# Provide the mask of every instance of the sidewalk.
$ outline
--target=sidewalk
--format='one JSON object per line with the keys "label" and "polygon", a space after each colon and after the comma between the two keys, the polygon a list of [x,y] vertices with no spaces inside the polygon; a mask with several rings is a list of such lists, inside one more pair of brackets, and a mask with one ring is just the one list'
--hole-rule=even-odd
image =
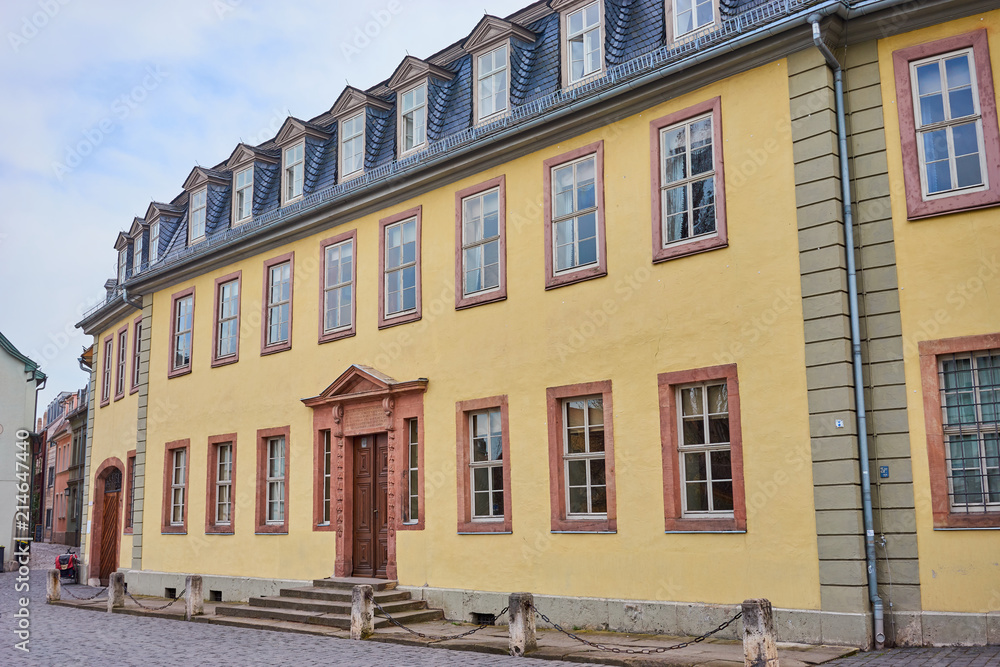
{"label": "sidewalk", "polygon": [[[646,667],[671,665],[689,667],[702,665],[716,667],[736,667],[744,665],[742,642],[709,638],[702,642],[681,649],[646,655],[641,654],[642,650],[663,649],[691,638],[599,632],[577,632],[588,641],[621,647],[619,653],[601,651],[578,642],[552,629],[539,629],[537,633],[538,650],[529,654],[528,658],[635,667]],[[378,631],[369,641],[503,655],[508,653],[508,635],[506,626],[488,627],[471,636],[460,639],[441,641],[435,638],[458,634],[474,629],[475,625],[446,621],[413,624],[412,630],[429,636],[424,638],[395,627]],[[349,640],[349,633],[324,626],[303,623],[257,620],[215,615],[216,604],[205,602],[204,615],[194,619],[195,623],[212,624],[306,634]],[[854,648],[787,644],[779,644],[779,656],[782,667],[801,667],[820,664],[854,653]],[[163,609],[156,610],[171,601],[165,598],[137,597],[142,606],[126,596],[124,608],[116,609],[114,613],[184,620],[184,603],[183,598]],[[100,589],[76,585],[63,587],[62,601],[53,604],[106,614],[107,602],[106,593],[93,600],[75,600],[69,592],[83,598],[97,593]]]}

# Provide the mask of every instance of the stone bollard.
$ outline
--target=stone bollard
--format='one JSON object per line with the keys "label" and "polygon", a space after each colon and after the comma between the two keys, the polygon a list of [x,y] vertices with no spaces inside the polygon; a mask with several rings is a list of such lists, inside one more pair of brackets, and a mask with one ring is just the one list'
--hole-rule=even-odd
{"label": "stone bollard", "polygon": [[529,593],[512,593],[509,597],[508,611],[509,615],[509,654],[514,657],[522,657],[529,652],[537,649],[535,613],[533,603],[533,596]]}
{"label": "stone bollard", "polygon": [[61,599],[61,582],[59,570],[54,569],[50,569],[47,574],[46,597],[47,602],[60,601]]}
{"label": "stone bollard", "polygon": [[776,640],[771,603],[765,599],[752,599],[744,601],[742,605],[744,632],[743,642],[746,667],[779,667],[776,646]]}
{"label": "stone bollard", "polygon": [[189,621],[195,616],[199,616],[204,614],[204,606],[202,577],[199,575],[190,575],[186,579],[185,619]]}
{"label": "stone bollard", "polygon": [[374,591],[371,585],[355,585],[352,590],[351,629],[351,640],[361,640],[369,638],[374,632],[374,608],[373,604],[374,598]]}
{"label": "stone bollard", "polygon": [[110,575],[110,581],[108,589],[107,610],[110,614],[116,608],[123,608],[125,605],[124,580],[124,574],[120,572],[115,572]]}

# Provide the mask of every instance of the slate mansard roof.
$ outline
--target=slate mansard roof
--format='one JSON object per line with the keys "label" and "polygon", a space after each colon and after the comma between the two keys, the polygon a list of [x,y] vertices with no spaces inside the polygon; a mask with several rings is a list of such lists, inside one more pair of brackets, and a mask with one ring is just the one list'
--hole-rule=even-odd
{"label": "slate mansard roof", "polygon": [[[157,263],[148,263],[149,232],[145,234],[139,271],[133,275],[132,244],[128,248],[125,282],[109,292],[107,301],[88,313],[81,324],[90,321],[105,306],[120,296],[121,289],[144,277],[165,272],[191,258],[235,242],[265,227],[271,228],[326,203],[351,196],[355,192],[401,172],[411,172],[459,146],[476,141],[544,115],[547,111],[593,96],[624,81],[697,56],[703,50],[820,5],[850,5],[849,0],[719,0],[720,16],[714,24],[668,45],[665,0],[597,0],[605,3],[605,74],[567,88],[561,88],[561,42],[559,13],[551,7],[558,0],[542,0],[504,19],[486,18],[518,28],[510,37],[509,111],[497,119],[479,123],[474,118],[473,54],[463,49],[468,37],[428,58],[427,147],[400,159],[397,150],[397,93],[389,87],[391,78],[356,95],[369,101],[366,109],[366,150],[363,176],[337,184],[338,137],[337,106],[309,121],[289,118],[276,137],[257,146],[238,145],[231,156],[211,169],[198,168],[207,175],[197,189],[207,186],[206,240],[190,246],[187,241],[190,187],[166,204],[158,204],[160,226]],[[302,199],[281,206],[281,150],[297,143],[305,136],[305,174]],[[232,224],[232,175],[250,165],[255,169],[251,219],[237,226]],[[144,220],[150,226],[152,205]],[[282,142],[282,136],[293,136],[295,141]],[[288,134],[293,124],[299,134]]]}

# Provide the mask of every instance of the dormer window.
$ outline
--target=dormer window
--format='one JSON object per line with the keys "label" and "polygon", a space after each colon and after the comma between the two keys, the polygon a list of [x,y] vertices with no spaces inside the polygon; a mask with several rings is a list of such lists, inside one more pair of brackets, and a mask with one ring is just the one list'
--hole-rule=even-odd
{"label": "dormer window", "polygon": [[284,204],[303,196],[304,171],[304,142],[301,142],[284,150]]}
{"label": "dormer window", "polygon": [[676,38],[710,25],[715,21],[715,0],[671,0],[673,4],[674,26],[674,34]]}
{"label": "dormer window", "polygon": [[341,139],[340,143],[341,149],[340,163],[341,167],[341,181],[355,177],[363,172],[365,147],[365,113],[363,112],[341,122]]}
{"label": "dormer window", "polygon": [[139,273],[141,266],[141,262],[143,246],[143,239],[141,231],[135,239],[133,245],[133,275]]}
{"label": "dormer window", "polygon": [[565,14],[566,58],[568,79],[565,84],[574,84],[592,75],[600,73],[604,69],[603,40],[602,2],[596,1]]}
{"label": "dormer window", "polygon": [[252,210],[254,175],[253,165],[246,169],[242,170],[236,174],[234,185],[234,220],[237,224],[251,217]]}
{"label": "dormer window", "polygon": [[189,234],[189,243],[193,244],[203,239],[206,234],[207,204],[207,189],[203,189],[191,195]]}
{"label": "dormer window", "polygon": [[151,265],[158,260],[159,237],[160,231],[160,224],[158,220],[150,224],[150,230],[149,263]]}
{"label": "dormer window", "polygon": [[477,103],[477,118],[481,121],[506,111],[508,107],[508,47],[506,44],[477,58]]}
{"label": "dormer window", "polygon": [[118,273],[118,284],[122,284],[127,276],[126,277],[127,267],[127,248],[124,247],[119,250]]}
{"label": "dormer window", "polygon": [[401,95],[400,110],[401,117],[400,128],[401,151],[402,155],[424,146],[426,142],[426,119],[427,85],[424,83],[406,92]]}

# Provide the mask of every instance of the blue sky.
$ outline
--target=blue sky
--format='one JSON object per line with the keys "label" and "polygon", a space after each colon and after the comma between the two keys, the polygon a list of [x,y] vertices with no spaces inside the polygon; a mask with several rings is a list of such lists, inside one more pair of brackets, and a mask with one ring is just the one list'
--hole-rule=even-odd
{"label": "blue sky", "polygon": [[103,282],[115,274],[114,240],[153,200],[168,201],[180,193],[183,181],[195,165],[212,166],[227,158],[240,141],[257,143],[273,136],[289,114],[308,119],[328,110],[347,83],[364,89],[389,77],[406,53],[424,58],[468,35],[485,11],[503,17],[529,4],[531,0],[483,0],[477,3],[437,0],[361,0],[353,2],[234,0],[175,0],[153,3],[130,0],[4,0],[0,5],[0,274],[0,329],[21,351],[40,363],[50,380],[39,398],[38,414],[58,392],[76,390],[88,380],[75,361],[91,340],[72,325],[103,297]]}

